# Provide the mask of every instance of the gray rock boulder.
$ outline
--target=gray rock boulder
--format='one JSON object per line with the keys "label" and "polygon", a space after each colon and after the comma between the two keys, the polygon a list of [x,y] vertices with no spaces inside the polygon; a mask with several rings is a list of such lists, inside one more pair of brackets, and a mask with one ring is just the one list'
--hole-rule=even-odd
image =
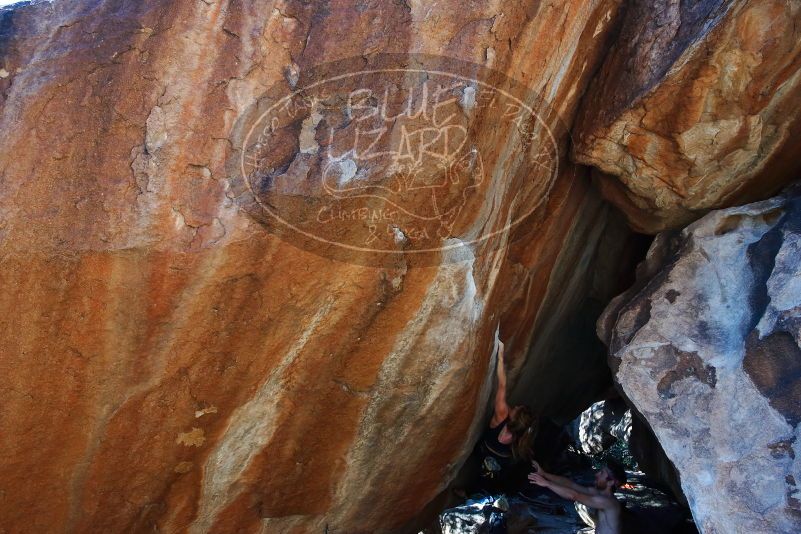
{"label": "gray rock boulder", "polygon": [[602,453],[619,440],[628,443],[631,435],[632,423],[632,418],[629,408],[619,399],[595,402],[570,424],[569,431],[576,444],[585,454],[592,455]]}
{"label": "gray rock boulder", "polygon": [[599,333],[609,346],[611,368],[623,394],[648,423],[680,475],[680,483],[700,530],[706,533],[801,533],[801,458],[798,454],[801,414],[801,190],[797,186],[781,196],[766,201],[711,213],[677,234],[659,234],[638,272],[638,284],[612,302],[598,322]]}

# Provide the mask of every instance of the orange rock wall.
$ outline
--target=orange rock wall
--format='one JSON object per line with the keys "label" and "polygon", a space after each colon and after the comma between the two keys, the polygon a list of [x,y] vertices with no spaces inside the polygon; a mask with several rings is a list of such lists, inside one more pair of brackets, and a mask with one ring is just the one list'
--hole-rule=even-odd
{"label": "orange rock wall", "polygon": [[[285,78],[286,68],[379,52],[437,53],[490,65],[543,94],[569,125],[592,73],[599,65],[619,4],[613,0],[525,2],[216,1],[92,2],[78,0],[36,4],[1,12],[0,65],[8,75],[0,79],[0,387],[0,525],[9,532],[323,532],[382,532],[400,529],[445,487],[466,455],[484,416],[494,364],[490,359],[495,326],[502,319],[513,379],[542,354],[528,353],[533,341],[552,332],[536,325],[574,314],[585,286],[577,282],[593,269],[592,254],[612,217],[588,184],[586,173],[565,161],[558,179],[495,199],[508,207],[514,193],[542,205],[516,242],[472,260],[419,265],[410,257],[379,268],[326,259],[274,237],[236,205],[225,168],[233,123],[255,97]],[[502,172],[526,175],[513,148]],[[528,392],[526,400],[546,403],[545,394]]]}
{"label": "orange rock wall", "polygon": [[622,17],[621,31],[583,101],[581,114],[574,131],[573,158],[580,163],[593,166],[603,171],[596,176],[605,196],[626,213],[634,230],[650,233],[684,226],[713,209],[767,198],[801,174],[798,154],[801,143],[801,6],[795,0],[739,1],[706,0],[688,3],[653,0],[631,3]]}

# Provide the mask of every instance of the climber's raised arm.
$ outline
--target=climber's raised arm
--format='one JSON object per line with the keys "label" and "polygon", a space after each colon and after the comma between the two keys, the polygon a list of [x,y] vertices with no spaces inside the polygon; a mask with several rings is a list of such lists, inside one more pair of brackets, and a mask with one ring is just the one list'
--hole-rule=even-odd
{"label": "climber's raised arm", "polygon": [[507,401],[506,377],[504,357],[504,346],[503,342],[499,341],[498,357],[497,362],[497,373],[498,385],[495,399],[493,416],[489,425],[493,428],[497,426],[505,420],[509,415],[510,410]]}
{"label": "climber's raised arm", "polygon": [[542,469],[537,462],[532,462],[533,472],[528,475],[528,480],[532,483],[537,483],[534,475],[538,475],[548,481],[552,483],[579,493],[589,494],[588,488],[586,488],[574,482],[568,478],[549,473]]}

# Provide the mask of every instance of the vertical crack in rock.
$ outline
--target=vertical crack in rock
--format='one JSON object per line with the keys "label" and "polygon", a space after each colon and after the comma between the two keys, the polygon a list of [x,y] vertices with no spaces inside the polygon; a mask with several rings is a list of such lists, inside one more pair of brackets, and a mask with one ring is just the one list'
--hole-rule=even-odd
{"label": "vertical crack in rock", "polygon": [[767,284],[774,270],[776,256],[780,249],[783,241],[781,220],[771,228],[757,241],[747,246],[746,253],[750,269],[753,274],[753,280],[748,298],[749,308],[752,314],[751,323],[748,328],[749,332],[754,330],[762,319],[766,312],[770,303]]}

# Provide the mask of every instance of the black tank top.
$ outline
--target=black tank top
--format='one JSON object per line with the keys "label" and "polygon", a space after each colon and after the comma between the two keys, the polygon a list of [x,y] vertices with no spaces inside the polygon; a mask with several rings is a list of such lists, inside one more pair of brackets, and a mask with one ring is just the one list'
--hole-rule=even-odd
{"label": "black tank top", "polygon": [[511,445],[501,443],[498,438],[508,422],[508,418],[505,418],[499,425],[494,428],[489,428],[485,431],[481,441],[482,447],[482,451],[486,454],[492,455],[499,460],[507,460],[512,457],[512,452]]}

